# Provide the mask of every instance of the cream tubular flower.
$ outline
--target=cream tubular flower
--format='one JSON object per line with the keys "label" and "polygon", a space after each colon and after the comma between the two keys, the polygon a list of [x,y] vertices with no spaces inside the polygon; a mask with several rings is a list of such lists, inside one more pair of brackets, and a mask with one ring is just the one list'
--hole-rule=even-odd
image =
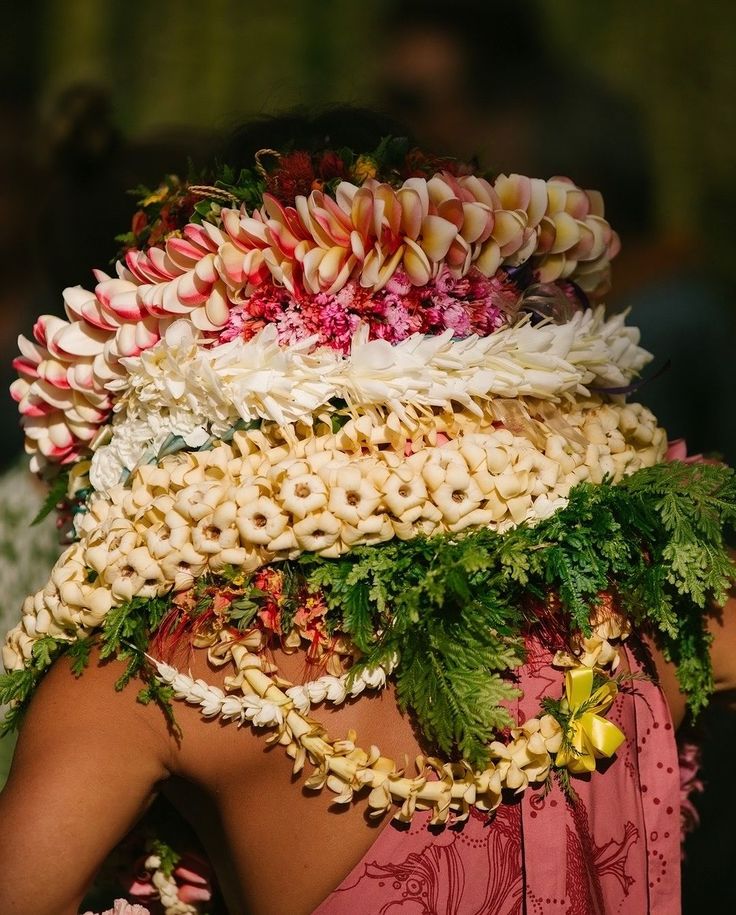
{"label": "cream tubular flower", "polygon": [[122,563],[113,569],[109,570],[109,576],[112,580],[110,586],[112,595],[117,601],[122,602],[131,601],[133,597],[138,596],[145,585],[145,579],[130,565],[126,563]]}
{"label": "cream tubular flower", "polygon": [[192,530],[192,543],[196,551],[206,555],[213,555],[227,549],[238,547],[240,543],[238,530],[235,526],[237,507],[233,502],[223,502],[212,515],[200,520]]}
{"label": "cream tubular flower", "polygon": [[432,492],[432,500],[442,513],[444,520],[449,524],[455,524],[471,512],[478,508],[483,500],[483,494],[468,472],[459,466],[455,465],[448,468],[445,481]]}
{"label": "cream tubular flower", "polygon": [[423,508],[428,499],[427,489],[422,476],[406,465],[402,465],[392,472],[382,488],[384,505],[397,518],[405,522],[413,523],[421,516]]}
{"label": "cream tubular flower", "polygon": [[162,570],[167,580],[175,583],[175,589],[179,591],[179,586],[185,586],[186,581],[190,582],[201,574],[206,566],[206,557],[196,551],[191,543],[186,543],[180,550],[172,551],[161,563]]}
{"label": "cream tubular flower", "polygon": [[304,519],[309,515],[326,507],[328,501],[326,485],[320,477],[315,474],[304,473],[293,477],[287,477],[281,485],[279,495],[283,508],[290,513],[297,519]]}
{"label": "cream tubular flower", "polygon": [[162,522],[147,530],[145,535],[146,545],[152,557],[159,560],[166,558],[171,552],[180,550],[191,540],[191,530],[186,526],[180,526],[172,529]]}
{"label": "cream tubular flower", "polygon": [[321,511],[306,517],[294,524],[293,529],[298,545],[302,550],[310,552],[322,552],[333,545],[338,539],[341,527],[339,520],[330,511]]}
{"label": "cream tubular flower", "polygon": [[289,522],[289,517],[279,506],[276,501],[266,496],[258,496],[255,500],[247,503],[238,508],[235,522],[242,542],[266,546],[280,536],[285,530]]}
{"label": "cream tubular flower", "polygon": [[381,500],[381,495],[375,487],[361,472],[360,467],[353,464],[338,468],[334,475],[334,485],[331,487],[328,508],[337,518],[352,525],[356,525],[362,520],[373,514]]}

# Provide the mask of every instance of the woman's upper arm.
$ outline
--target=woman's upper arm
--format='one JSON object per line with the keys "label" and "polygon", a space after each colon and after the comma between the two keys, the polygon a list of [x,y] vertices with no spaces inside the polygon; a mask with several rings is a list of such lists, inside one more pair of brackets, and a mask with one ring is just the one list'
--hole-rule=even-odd
{"label": "woman's upper arm", "polygon": [[50,671],[34,696],[21,730],[10,776],[0,798],[0,872],[0,911],[6,915],[39,915],[77,912],[84,893],[109,850],[125,835],[152,799],[158,783],[166,777],[170,743],[163,715],[156,707],[137,704],[135,683],[118,693],[113,686],[120,673],[120,665],[92,663],[80,678],[73,676],[65,659],[59,660]]}

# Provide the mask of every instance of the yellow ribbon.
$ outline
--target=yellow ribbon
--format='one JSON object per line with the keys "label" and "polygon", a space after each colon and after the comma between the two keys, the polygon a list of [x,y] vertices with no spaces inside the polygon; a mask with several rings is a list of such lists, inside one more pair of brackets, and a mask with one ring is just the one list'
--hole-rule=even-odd
{"label": "yellow ribbon", "polygon": [[619,728],[601,716],[610,708],[618,692],[616,683],[610,680],[593,692],[593,670],[582,666],[568,671],[566,675],[566,704],[571,714],[565,744],[557,753],[555,762],[558,767],[567,767],[572,773],[582,774],[596,770],[596,759],[613,755],[626,737]]}

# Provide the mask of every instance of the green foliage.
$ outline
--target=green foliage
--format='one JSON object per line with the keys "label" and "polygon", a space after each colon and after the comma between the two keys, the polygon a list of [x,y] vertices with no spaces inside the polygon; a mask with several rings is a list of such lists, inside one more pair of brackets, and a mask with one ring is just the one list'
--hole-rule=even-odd
{"label": "green foliage", "polygon": [[76,641],[70,644],[66,650],[67,655],[70,659],[71,669],[75,676],[80,676],[89,664],[91,650],[95,641],[93,637],[88,637]]}
{"label": "green foliage", "polygon": [[16,729],[19,725],[28,702],[43,675],[55,658],[69,646],[70,642],[46,636],[34,644],[30,658],[24,668],[0,675],[0,705],[10,705],[0,728],[0,737]]}
{"label": "green foliage", "polygon": [[[151,677],[145,665],[145,653],[152,633],[158,628],[169,606],[167,598],[137,598],[111,610],[107,616],[99,634],[73,640],[46,636],[34,642],[30,660],[26,667],[0,676],[0,704],[12,704],[2,724],[2,735],[16,728],[36,687],[53,661],[63,654],[68,655],[74,676],[80,676],[88,665],[93,646],[99,643],[101,660],[114,657],[127,662],[125,669],[115,685],[118,690],[123,689],[135,675],[141,674],[151,688],[150,699],[165,700],[164,692]],[[168,706],[162,701],[163,710],[170,716],[171,704],[169,699]]]}
{"label": "green foliage", "polygon": [[145,670],[145,652],[149,644],[151,633],[155,632],[169,608],[168,598],[147,598],[137,597],[111,610],[106,616],[101,630],[100,643],[100,660],[112,657],[127,662],[125,670],[115,684],[116,690],[122,690],[137,675]]}
{"label": "green foliage", "polygon": [[160,839],[154,839],[150,844],[150,852],[158,856],[161,862],[160,868],[166,877],[170,878],[181,857],[169,844]]}
{"label": "green foliage", "polygon": [[36,669],[27,667],[20,670],[15,670],[4,674],[0,674],[0,704],[9,704],[18,701],[22,701],[35,684],[37,679],[36,673]]}
{"label": "green foliage", "polygon": [[522,525],[501,535],[486,529],[456,537],[421,538],[356,549],[340,559],[327,561],[306,555],[297,561],[314,590],[322,589],[331,611],[340,616],[339,628],[349,633],[364,655],[361,664],[381,663],[397,651],[402,661],[395,674],[399,699],[416,714],[421,730],[442,749],[457,746],[471,759],[480,760],[488,735],[505,721],[500,703],[512,688],[500,675],[521,664],[519,608],[532,596],[543,597],[551,590],[559,596],[569,631],[590,632],[590,618],[603,591],[615,589],[635,623],[648,625],[659,638],[667,655],[677,662],[680,682],[694,715],[704,706],[713,687],[704,617],[709,602],[724,600],[735,569],[725,550],[723,531],[736,522],[736,487],[732,470],[721,466],[666,464],[642,470],[618,484],[580,484],[571,491],[567,506],[536,526]]}
{"label": "green foliage", "polygon": [[220,165],[215,168],[215,173],[212,179],[215,187],[226,192],[237,199],[240,203],[244,203],[249,210],[261,205],[265,188],[265,182],[262,176],[252,169],[243,168],[237,170],[228,165]]}
{"label": "green foliage", "polygon": [[[536,525],[523,524],[502,534],[487,529],[359,547],[334,560],[308,554],[277,564],[281,574],[281,620],[285,632],[305,593],[320,593],[327,606],[327,630],[348,634],[362,654],[352,671],[400,658],[394,674],[399,702],[413,713],[426,738],[449,755],[456,752],[480,766],[495,732],[511,723],[503,703],[516,695],[512,673],[523,661],[523,635],[537,624],[533,603],[555,593],[560,603],[558,623],[569,631],[590,631],[590,620],[604,591],[614,592],[635,625],[644,626],[660,640],[666,656],[677,663],[679,680],[694,715],[705,705],[713,687],[705,613],[713,601],[723,602],[734,577],[734,565],[726,553],[724,533],[736,526],[736,481],[727,467],[673,463],[642,470],[618,483],[580,484],[571,491],[567,506]],[[171,694],[146,673],[144,652],[170,606],[168,597],[132,600],[109,612],[99,634],[102,658],[115,657],[128,662],[117,687],[121,688],[136,674],[150,677],[139,697],[143,702],[156,701],[170,713]],[[89,659],[90,639],[73,643],[46,638],[37,642],[27,668],[0,677],[0,701],[24,703],[45,669],[62,650],[70,651],[74,673],[81,672]],[[196,615],[211,607],[213,590],[223,585],[236,592],[228,617],[242,629],[251,624],[265,595],[240,568],[225,568],[219,575],[202,578],[195,588]],[[543,707],[562,722],[565,710],[547,703]]]}
{"label": "green foliage", "polygon": [[235,623],[240,630],[244,630],[248,628],[252,622],[261,606],[260,600],[266,596],[265,592],[255,587],[250,587],[245,590],[245,595],[231,602],[229,617],[231,621]]}
{"label": "green foliage", "polygon": [[147,705],[154,701],[163,712],[168,722],[171,732],[176,736],[181,736],[181,731],[175,718],[173,706],[174,692],[173,687],[163,684],[153,676],[146,676],[146,685],[138,692],[137,699],[141,704]]}
{"label": "green foliage", "polygon": [[470,536],[453,543],[447,540],[419,538],[408,542],[396,541],[377,547],[360,547],[341,559],[327,562],[307,556],[295,561],[305,569],[310,589],[321,590],[331,610],[341,615],[339,628],[350,636],[364,654],[354,671],[383,662],[397,653],[402,660],[395,674],[400,704],[411,710],[427,738],[449,754],[457,749],[476,764],[484,763],[493,732],[512,723],[501,702],[517,695],[515,688],[499,674],[513,670],[522,662],[521,614],[506,598],[501,575],[489,574],[489,553],[478,539]]}
{"label": "green foliage", "polygon": [[69,469],[60,471],[50,484],[49,489],[42,505],[37,514],[31,522],[31,526],[39,525],[56,507],[60,503],[66,499],[69,477]]}

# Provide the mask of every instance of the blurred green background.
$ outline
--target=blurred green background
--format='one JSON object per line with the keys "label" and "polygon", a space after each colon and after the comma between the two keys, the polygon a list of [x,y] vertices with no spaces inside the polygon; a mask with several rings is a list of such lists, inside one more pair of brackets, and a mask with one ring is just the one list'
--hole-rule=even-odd
{"label": "blurred green background", "polygon": [[[736,385],[734,368],[736,258],[732,255],[731,212],[736,212],[736,186],[733,176],[736,141],[736,5],[692,0],[500,2],[492,0],[338,2],[334,0],[282,0],[278,4],[237,0],[27,0],[4,8],[0,61],[0,366],[10,365],[18,331],[28,332],[35,313],[60,310],[63,285],[90,282],[89,267],[106,266],[134,206],[124,189],[184,165],[189,155],[204,160],[219,136],[251,117],[299,104],[308,107],[340,102],[376,106],[406,123],[420,141],[440,152],[475,155],[492,170],[571,175],[578,183],[603,189],[610,219],[623,237],[624,250],[615,263],[611,308],[634,307],[645,345],[672,363],[668,371],[636,394],[656,412],[673,437],[686,436],[693,450],[718,451],[736,462]],[[736,911],[735,879],[723,876],[733,842],[722,800],[733,795],[730,772],[716,762],[736,750],[734,719],[714,715],[704,724],[718,739],[706,744],[709,789],[703,801],[704,827],[690,844],[686,881],[687,910]],[[6,444],[0,463],[10,467],[20,447],[13,405],[6,399],[0,413]],[[44,571],[38,552],[25,550],[18,562]],[[17,613],[15,598],[2,608],[0,620],[10,625]],[[0,380],[6,386],[13,377],[8,367]]]}
{"label": "blurred green background", "polygon": [[[736,81],[733,59],[736,12],[732,4],[686,0],[621,1],[603,4],[566,0],[544,3],[407,3],[378,0],[368,3],[333,0],[290,0],[273,4],[231,0],[131,2],[127,0],[41,0],[14,5],[5,14],[3,59],[40,113],[47,114],[61,91],[74,83],[91,82],[109,90],[116,122],[128,136],[141,137],[171,126],[225,128],[248,116],[297,104],[314,105],[337,101],[385,103],[380,86],[398,32],[430,20],[449,35],[465,31],[486,48],[484,72],[478,72],[476,91],[490,102],[517,97],[530,69],[540,78],[529,90],[554,112],[560,133],[569,129],[565,110],[570,93],[557,91],[561,68],[576,75],[579,91],[598,81],[639,108],[655,178],[656,224],[661,229],[691,232],[694,224],[707,216],[708,231],[726,227],[736,126],[733,103]],[[546,67],[529,57],[530,49],[539,57],[541,48]],[[493,166],[493,148],[479,150]],[[508,54],[509,43],[520,55]]]}

